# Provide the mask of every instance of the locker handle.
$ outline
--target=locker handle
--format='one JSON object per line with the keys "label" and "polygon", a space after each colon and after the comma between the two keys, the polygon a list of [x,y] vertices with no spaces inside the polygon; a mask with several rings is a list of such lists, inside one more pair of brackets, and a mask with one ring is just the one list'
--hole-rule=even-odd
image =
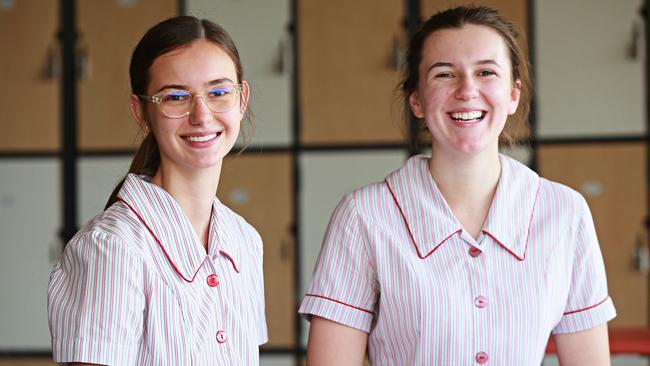
{"label": "locker handle", "polygon": [[75,55],[75,68],[77,80],[86,80],[90,78],[91,70],[91,65],[89,59],[89,54],[87,46],[81,46],[77,48]]}
{"label": "locker handle", "polygon": [[405,51],[402,40],[402,37],[395,35],[392,40],[389,55],[389,65],[392,69],[397,70],[401,69],[405,61]]}
{"label": "locker handle", "polygon": [[52,45],[49,46],[47,51],[46,58],[45,66],[43,72],[43,76],[45,80],[56,80],[60,79],[62,73],[61,56],[59,51],[59,47]]}
{"label": "locker handle", "polygon": [[634,256],[634,266],[636,271],[643,274],[647,274],[650,273],[650,251],[647,245],[643,245],[643,238],[639,235],[637,239]]}
{"label": "locker handle", "polygon": [[286,32],[282,37],[278,43],[277,52],[273,68],[275,72],[281,75],[288,75],[292,73],[293,50],[292,45],[292,36]]}

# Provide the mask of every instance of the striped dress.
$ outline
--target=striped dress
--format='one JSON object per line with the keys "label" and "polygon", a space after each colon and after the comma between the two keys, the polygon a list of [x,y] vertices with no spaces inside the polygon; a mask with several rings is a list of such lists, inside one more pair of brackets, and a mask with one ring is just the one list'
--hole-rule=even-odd
{"label": "striped dress", "polygon": [[259,361],[259,345],[267,342],[262,267],[262,242],[257,232],[241,218],[214,198],[209,230],[209,247],[207,252],[198,239],[188,219],[176,201],[163,189],[147,182],[141,177],[129,174],[119,194],[119,201],[85,225],[68,244],[50,279],[48,295],[48,310],[54,360],[58,362],[79,362],[112,365],[257,365]]}
{"label": "striped dress", "polygon": [[584,198],[570,188],[544,179],[520,163],[505,156],[500,156],[502,170],[498,186],[480,237],[476,240],[465,231],[450,209],[429,173],[427,156],[416,156],[408,160],[404,167],[388,176],[385,181],[369,185],[346,195],[333,214],[312,280],[299,310],[306,318],[316,315],[369,333],[369,357],[372,365],[541,365],[549,334],[578,332],[604,324],[617,315],[608,294],[604,266],[590,212]]}

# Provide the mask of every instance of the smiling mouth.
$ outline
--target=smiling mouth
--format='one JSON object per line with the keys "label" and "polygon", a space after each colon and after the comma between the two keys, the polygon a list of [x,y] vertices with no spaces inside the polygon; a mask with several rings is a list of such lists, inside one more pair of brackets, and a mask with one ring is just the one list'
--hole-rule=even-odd
{"label": "smiling mouth", "polygon": [[450,113],[450,117],[455,121],[464,122],[477,122],[483,119],[486,113],[482,111],[473,111],[469,112],[454,112]]}
{"label": "smiling mouth", "polygon": [[221,135],[221,131],[217,133],[209,134],[210,135],[198,136],[184,136],[183,139],[190,142],[206,142],[216,138],[216,137]]}

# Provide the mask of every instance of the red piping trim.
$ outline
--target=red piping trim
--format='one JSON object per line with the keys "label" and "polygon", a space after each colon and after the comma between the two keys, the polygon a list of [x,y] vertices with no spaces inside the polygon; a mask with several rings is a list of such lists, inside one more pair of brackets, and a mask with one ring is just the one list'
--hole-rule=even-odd
{"label": "red piping trim", "polygon": [[134,210],[133,207],[120,197],[118,195],[117,199],[125,204],[139,219],[148,230],[154,238],[157,243],[160,247],[170,263],[172,267],[179,276],[188,283],[193,283],[199,271],[203,265],[209,257],[207,255],[206,257],[194,274],[191,280],[186,278],[180,271],[164,247],[161,242],[137,211]]}
{"label": "red piping trim", "polygon": [[363,311],[370,314],[373,314],[373,312],[369,310],[354,306],[331,298],[319,295],[313,294],[305,294],[305,297],[313,297],[320,298],[334,302],[343,305],[353,308],[357,310]]}
{"label": "red piping trim", "polygon": [[535,198],[529,221],[528,231],[527,234],[525,247],[523,255],[521,257],[510,250],[507,246],[502,243],[493,235],[489,232],[485,230],[482,231],[489,236],[511,254],[521,261],[525,260],[530,236],[531,227],[536,205],[537,203],[540,190],[540,186],[538,183],[538,187]]}
{"label": "red piping trim", "polygon": [[237,273],[240,273],[239,269],[238,269],[234,260],[229,254],[222,250],[218,251],[223,255],[227,257],[230,261],[232,264],[234,268]]}
{"label": "red piping trim", "polygon": [[394,193],[387,180],[384,181],[389,190],[395,203],[398,208],[400,212],[404,222],[407,228],[407,230],[418,255],[420,259],[425,259],[440,247],[447,239],[461,231],[460,229],[452,233],[435,246],[431,251],[424,256],[423,257],[421,253],[412,233],[410,226],[402,209],[398,202]]}
{"label": "red piping trim", "polygon": [[602,304],[607,301],[610,297],[611,296],[607,296],[605,299],[599,302],[594,305],[582,309],[566,312],[562,315],[568,315],[584,311],[589,310],[598,306]]}

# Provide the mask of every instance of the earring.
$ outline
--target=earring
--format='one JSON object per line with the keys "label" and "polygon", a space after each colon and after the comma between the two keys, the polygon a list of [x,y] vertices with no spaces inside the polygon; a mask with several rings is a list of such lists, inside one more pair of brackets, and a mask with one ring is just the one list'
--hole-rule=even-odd
{"label": "earring", "polygon": [[149,132],[149,125],[145,123],[143,126],[143,130],[147,135]]}

